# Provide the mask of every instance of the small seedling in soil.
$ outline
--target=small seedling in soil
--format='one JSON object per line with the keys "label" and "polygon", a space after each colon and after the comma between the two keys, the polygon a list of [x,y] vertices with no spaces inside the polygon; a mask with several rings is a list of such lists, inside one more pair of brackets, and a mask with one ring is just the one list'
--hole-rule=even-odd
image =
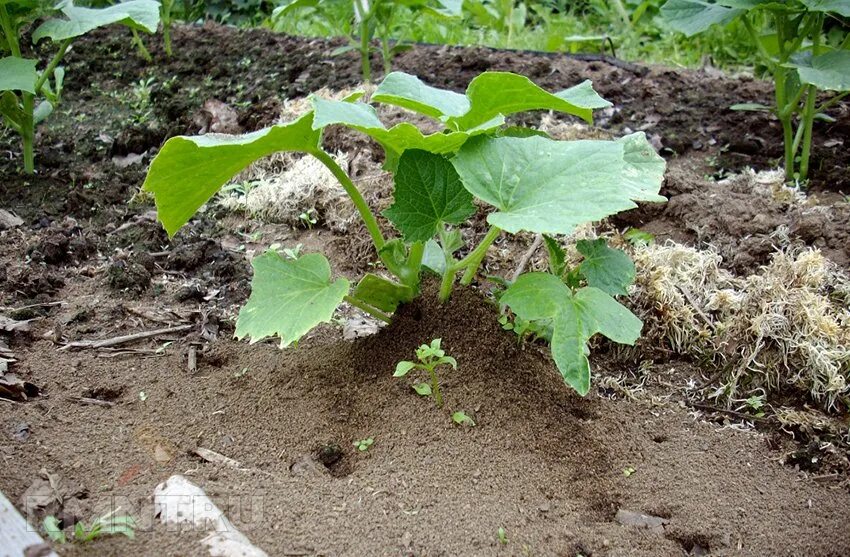
{"label": "small seedling in soil", "polygon": [[363,452],[368,450],[372,446],[374,442],[374,438],[370,437],[369,438],[358,440],[353,441],[353,445],[358,449],[356,450]]}
{"label": "small seedling in soil", "polygon": [[503,527],[499,527],[498,531],[497,532],[498,540],[500,544],[505,545],[509,542],[506,531]]}
{"label": "small seedling in soil", "polygon": [[635,473],[636,472],[635,468],[631,467],[632,466],[628,466],[623,469],[623,473],[625,477],[629,477]]}
{"label": "small seedling in soil", "polygon": [[474,420],[462,411],[458,411],[452,414],[452,419],[456,424],[461,425],[465,425],[473,428],[476,424]]}
{"label": "small seedling in soil", "polygon": [[[122,535],[134,540],[136,524],[134,519],[128,515],[113,516],[120,508],[94,520],[90,526],[81,521],[75,524],[72,541],[76,543],[85,543],[106,535]],[[58,519],[54,516],[48,516],[44,519],[43,527],[48,537],[55,543],[64,544],[69,541]]]}
{"label": "small seedling in soil", "polygon": [[453,369],[457,370],[457,361],[452,357],[447,355],[441,347],[441,339],[437,338],[431,341],[430,345],[424,344],[416,349],[416,356],[419,362],[403,361],[398,362],[393,377],[405,377],[411,370],[420,369],[428,372],[430,383],[418,383],[413,387],[416,392],[423,396],[433,396],[436,406],[442,408],[443,400],[436,371],[439,366],[450,365]]}

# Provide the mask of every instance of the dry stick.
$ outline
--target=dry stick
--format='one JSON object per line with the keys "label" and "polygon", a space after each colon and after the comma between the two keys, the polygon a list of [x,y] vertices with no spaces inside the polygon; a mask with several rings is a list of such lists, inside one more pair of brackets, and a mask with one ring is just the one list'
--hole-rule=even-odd
{"label": "dry stick", "polygon": [[542,234],[537,233],[527,252],[523,255],[517,267],[512,276],[511,281],[515,282],[526,268],[531,258],[540,246],[542,244],[543,238]]}
{"label": "dry stick", "polygon": [[84,397],[80,397],[78,398],[71,398],[74,402],[85,405],[91,405],[105,407],[111,407],[116,406],[114,402],[94,398]]}
{"label": "dry stick", "polygon": [[62,301],[56,301],[54,302],[40,303],[23,306],[17,308],[6,306],[0,306],[0,310],[13,312],[18,311],[40,307],[46,307],[66,304],[68,302]]}
{"label": "dry stick", "polygon": [[65,350],[75,348],[93,348],[95,349],[116,346],[139,340],[148,338],[164,334],[174,333],[186,331],[193,328],[193,325],[188,324],[179,326],[160,329],[142,332],[101,340],[93,340],[77,341],[69,343],[58,350]]}

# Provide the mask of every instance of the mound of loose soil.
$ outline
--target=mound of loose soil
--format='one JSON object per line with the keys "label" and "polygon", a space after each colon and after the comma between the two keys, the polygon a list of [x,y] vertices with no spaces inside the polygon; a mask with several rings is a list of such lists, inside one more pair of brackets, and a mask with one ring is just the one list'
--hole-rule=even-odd
{"label": "mound of loose soil", "polygon": [[[202,486],[249,537],[272,555],[683,555],[846,555],[850,550],[850,498],[833,469],[819,470],[808,452],[784,435],[736,430],[732,421],[704,422],[701,414],[669,402],[672,383],[705,379],[693,364],[657,361],[649,370],[653,390],[639,401],[609,400],[620,376],[645,373],[599,352],[591,358],[604,383],[584,400],[567,390],[544,351],[522,345],[496,324],[493,310],[476,291],[461,291],[446,309],[427,302],[405,307],[393,325],[372,337],[346,343],[332,326],[320,328],[294,350],[280,351],[269,343],[250,347],[230,340],[234,310],[248,295],[249,256],[275,242],[328,254],[336,271],[360,272],[371,254],[354,230],[343,237],[322,229],[300,230],[208,209],[170,241],[154,221],[149,200],[135,198],[147,164],[167,136],[198,132],[198,114],[211,98],[231,105],[246,131],[275,122],[285,97],[298,97],[321,87],[355,86],[359,78],[353,56],[330,56],[337,44],[213,26],[175,30],[175,57],[150,67],[137,60],[124,31],[99,32],[77,44],[68,56],[65,105],[39,130],[36,177],[18,175],[19,147],[11,136],[2,136],[0,207],[22,217],[24,224],[0,231],[0,313],[16,319],[35,319],[32,332],[0,333],[0,356],[15,355],[10,369],[43,390],[43,396],[19,404],[3,400],[0,489],[16,503],[43,469],[67,482],[67,517],[89,519],[112,497],[123,497],[143,523],[138,542],[107,538],[70,554],[201,554],[196,532],[179,535],[160,526],[149,529],[152,488],[173,473],[183,473]],[[669,163],[666,206],[645,207],[614,220],[614,227],[641,226],[660,238],[717,246],[731,268],[742,273],[768,261],[775,233],[822,249],[833,261],[847,265],[850,215],[838,191],[849,190],[847,104],[836,107],[837,124],[818,124],[816,194],[804,206],[765,196],[740,182],[716,183],[707,178],[744,167],[773,168],[780,153],[778,129],[766,115],[727,111],[735,101],[769,102],[769,84],[688,71],[613,65],[545,55],[440,47],[419,47],[398,57],[397,66],[437,85],[459,90],[486,68],[522,72],[547,88],[560,90],[588,77],[616,105],[597,120],[609,132],[643,129],[663,146]],[[391,378],[396,360],[410,358],[416,346],[439,336],[461,368],[444,376],[445,410],[415,395],[408,382]],[[56,344],[188,324],[192,326],[131,345],[93,352],[56,351]],[[487,271],[507,275],[525,247],[522,239],[495,247]],[[212,464],[190,454],[201,446],[240,461],[242,469]],[[622,510],[651,515],[655,530],[621,524],[635,519]],[[378,163],[379,151],[359,140],[354,156]],[[449,418],[456,409],[469,413],[479,425],[459,428]],[[140,81],[151,79],[151,101],[139,108]],[[372,436],[373,448],[358,453],[351,442]],[[345,133],[330,133],[327,139],[347,148]],[[508,545],[498,544],[498,528],[507,530]],[[812,471],[815,480],[781,461]],[[198,371],[185,371],[195,357]]]}
{"label": "mound of loose soil", "polygon": [[[49,397],[38,403],[14,406],[4,420],[4,430],[24,420],[31,434],[27,442],[5,441],[4,491],[17,500],[41,468],[60,473],[66,482],[81,485],[89,497],[74,502],[84,515],[110,496],[127,498],[138,515],[146,516],[153,486],[172,473],[186,473],[226,506],[238,526],[270,554],[339,555],[677,555],[706,549],[713,555],[843,555],[850,551],[850,496],[799,477],[777,462],[779,455],[762,435],[701,423],[677,407],[576,397],[569,391],[544,353],[521,346],[495,322],[493,307],[472,291],[460,291],[446,307],[435,306],[431,290],[423,302],[405,307],[392,326],[369,338],[343,343],[332,328],[317,333],[296,350],[281,351],[268,344],[252,348],[222,340],[191,375],[177,356],[116,362],[82,353],[73,362],[41,340],[22,353],[21,371],[45,387]],[[458,371],[442,374],[446,401],[444,410],[412,392],[409,381],[391,378],[396,361],[410,357],[414,346],[437,337],[460,364]],[[180,537],[159,530],[142,534],[138,543],[116,539],[90,546],[99,554],[137,553],[142,542],[151,554],[171,554]],[[208,464],[190,455],[198,447],[206,447],[239,461],[244,470]],[[620,524],[625,510],[659,517],[665,523],[656,531]],[[75,405],[72,397],[99,394],[115,404],[109,408]],[[476,420],[476,427],[454,426],[448,413],[463,409]],[[367,452],[357,452],[351,441],[368,437],[376,441]],[[501,547],[496,536],[502,526],[510,542]]]}

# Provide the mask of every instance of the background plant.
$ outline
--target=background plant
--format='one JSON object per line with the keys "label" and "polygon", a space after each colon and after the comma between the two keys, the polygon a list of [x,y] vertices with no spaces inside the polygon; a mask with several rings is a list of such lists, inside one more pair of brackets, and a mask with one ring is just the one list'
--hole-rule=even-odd
{"label": "background plant", "polygon": [[456,18],[460,16],[462,0],[292,0],[274,10],[272,18],[298,17],[297,11],[306,9],[332,25],[336,22],[335,28],[348,37],[350,45],[336,51],[339,53],[356,48],[360,54],[363,80],[367,82],[371,81],[371,71],[370,58],[373,50],[371,42],[374,37],[380,41],[380,51],[385,75],[391,71],[393,56],[405,48],[403,44],[390,45],[391,38],[396,33],[399,22],[399,14],[403,11],[418,17],[425,13],[442,17]]}
{"label": "background plant", "polygon": [[428,389],[417,389],[417,393],[424,396],[432,396],[437,407],[442,407],[443,400],[436,369],[444,365],[450,365],[453,369],[457,370],[457,361],[452,357],[447,355],[441,347],[441,338],[433,339],[430,344],[422,344],[415,352],[418,362],[406,361],[398,361],[393,377],[406,377],[410,371],[418,369],[427,371],[431,384],[425,383],[419,385],[425,385]]}
{"label": "background plant", "polygon": [[[614,141],[591,140],[557,141],[536,131],[506,126],[507,115],[535,109],[555,110],[591,121],[593,109],[611,105],[596,94],[589,80],[552,95],[521,75],[488,71],[472,80],[465,95],[435,88],[406,73],[389,73],[370,100],[411,110],[441,123],[443,130],[427,135],[409,121],[385,128],[373,106],[362,101],[362,92],[339,101],[312,97],[312,110],[294,121],[240,136],[173,137],[166,143],[152,163],[143,188],[154,194],[160,220],[171,236],[230,179],[254,161],[279,151],[296,151],[316,157],[337,178],[360,214],[384,269],[364,276],[353,289],[347,278],[332,279],[329,261],[321,254],[305,254],[292,261],[271,250],[253,259],[252,293],[237,322],[236,336],[256,340],[277,335],[284,347],[296,341],[318,323],[330,321],[337,306],[344,301],[388,323],[397,307],[419,296],[422,271],[427,269],[441,275],[439,299],[446,302],[460,273],[462,286],[471,284],[490,246],[504,233],[570,234],[575,227],[635,207],[635,201],[664,201],[658,194],[666,165],[639,132]],[[586,394],[589,381],[583,342],[598,331],[618,342],[633,343],[640,333],[640,321],[602,289],[594,287],[574,292],[557,277],[539,292],[523,286],[542,279],[521,277],[502,298],[517,314],[530,321],[550,319],[553,323],[552,348],[567,383]],[[385,169],[394,174],[393,204],[383,213],[400,235],[386,239],[376,217],[349,176],[321,146],[324,128],[340,124],[370,136],[385,149]],[[474,198],[494,208],[487,216],[489,229],[477,246],[465,246],[459,229],[475,212]]]}
{"label": "background plant", "polygon": [[[0,27],[2,31],[0,46],[7,55],[0,60],[0,113],[5,124],[20,136],[22,144],[24,172],[34,173],[34,149],[35,127],[49,116],[60,101],[65,72],[60,64],[74,39],[96,28],[116,23],[151,33],[156,31],[159,20],[159,3],[153,0],[130,0],[105,8],[78,7],[68,0],[51,7],[44,3],[25,0],[0,0]],[[39,61],[25,55],[23,40],[34,23],[48,17],[30,33],[33,44],[49,38],[56,46],[56,51],[42,70],[38,70]]]}
{"label": "background plant", "polygon": [[[825,24],[832,19],[850,17],[850,0],[792,0],[785,2],[766,0],[719,0],[712,2],[701,0],[668,0],[662,8],[664,16],[674,28],[690,36],[702,33],[714,25],[724,25],[739,20],[747,30],[763,64],[773,79],[775,86],[775,103],[772,108],[749,104],[736,105],[740,109],[771,110],[782,124],[784,145],[784,166],[787,178],[805,181],[809,176],[814,120],[830,118],[823,113],[850,92],[850,34],[841,32],[825,33]],[[825,102],[819,102],[818,91],[831,91],[837,93]]]}

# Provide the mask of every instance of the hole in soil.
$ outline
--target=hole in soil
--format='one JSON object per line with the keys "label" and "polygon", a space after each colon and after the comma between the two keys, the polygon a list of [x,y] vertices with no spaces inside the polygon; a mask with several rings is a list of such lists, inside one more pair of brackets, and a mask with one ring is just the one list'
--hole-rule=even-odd
{"label": "hole in soil", "polygon": [[699,534],[671,535],[668,534],[666,537],[680,544],[687,555],[697,556],[708,555],[710,554],[710,544],[709,540],[706,536]]}
{"label": "hole in soil", "polygon": [[121,386],[116,387],[96,387],[84,390],[82,394],[83,397],[108,401],[113,401],[119,398],[123,393],[125,389]]}
{"label": "hole in soil", "polygon": [[656,443],[663,443],[668,441],[668,437],[666,435],[660,434],[658,435],[653,435],[652,440]]}
{"label": "hole in soil", "polygon": [[353,470],[352,464],[339,444],[331,442],[321,446],[314,451],[314,456],[315,460],[322,464],[334,477],[343,477],[349,475]]}

